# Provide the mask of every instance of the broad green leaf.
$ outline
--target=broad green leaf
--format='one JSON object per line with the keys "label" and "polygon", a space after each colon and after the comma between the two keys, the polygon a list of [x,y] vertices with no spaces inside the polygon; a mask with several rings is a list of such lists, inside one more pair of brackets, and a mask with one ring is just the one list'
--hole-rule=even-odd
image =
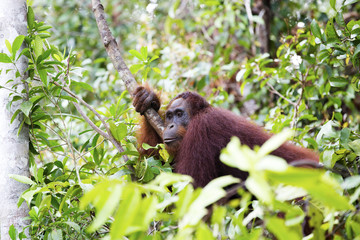
{"label": "broad green leaf", "polygon": [[29,206],[33,198],[33,196],[41,190],[41,188],[37,188],[34,190],[29,190],[23,193],[21,196],[27,203],[28,205]]}
{"label": "broad green leaf", "polygon": [[115,220],[112,225],[110,234],[112,239],[121,239],[125,234],[133,232],[131,228],[139,208],[141,208],[141,196],[139,191],[137,187],[133,188],[127,187],[124,193],[123,191],[121,204],[120,204],[115,216]]}
{"label": "broad green leaf", "polygon": [[132,232],[137,231],[145,231],[149,228],[148,227],[152,220],[153,221],[156,214],[157,206],[158,202],[156,197],[154,196],[149,196],[147,197],[142,199],[140,205],[142,207],[138,209],[138,212],[135,217],[132,226],[133,229],[131,230]]}
{"label": "broad green leaf", "polygon": [[0,53],[0,62],[5,63],[11,63],[12,61],[10,57],[6,54],[4,53]]}
{"label": "broad green leaf", "polygon": [[162,172],[153,180],[147,185],[156,185],[162,187],[162,188],[165,187],[169,186],[175,183],[182,182],[188,183],[191,182],[191,177],[187,175],[186,175],[171,173]]}
{"label": "broad green leaf", "polygon": [[10,42],[6,39],[5,42],[5,44],[9,53],[12,53],[12,47]]}
{"label": "broad green leaf", "polygon": [[29,101],[24,101],[26,102],[22,102],[20,106],[20,110],[28,117],[29,117],[29,114],[33,105],[33,103]]}
{"label": "broad green leaf", "polygon": [[266,226],[269,230],[270,232],[274,234],[275,237],[280,240],[290,240],[288,239],[297,240],[301,240],[302,238],[302,232],[300,231],[296,231],[296,228],[291,228],[285,225],[285,221],[286,220],[275,217],[267,217],[265,223],[266,221]]}
{"label": "broad green leaf", "polygon": [[39,27],[36,29],[40,32],[41,31],[45,31],[52,28],[52,26],[50,25],[44,25]]}
{"label": "broad green leaf", "polygon": [[136,74],[139,70],[142,70],[145,66],[145,65],[141,63],[139,64],[132,64],[134,65],[130,66],[130,70],[132,74]]}
{"label": "broad green leaf", "polygon": [[17,52],[20,48],[24,40],[25,36],[21,35],[20,35],[16,37],[13,43],[12,48],[12,53],[15,58]]}
{"label": "broad green leaf", "polygon": [[336,0],[330,0],[330,5],[336,12]]}
{"label": "broad green leaf", "polygon": [[353,62],[357,62],[356,61],[358,58],[358,56],[360,52],[360,44],[358,44],[356,48],[352,57]]}
{"label": "broad green leaf", "polygon": [[10,227],[8,232],[11,239],[12,240],[16,240],[17,238],[17,231],[13,224],[10,226]]}
{"label": "broad green leaf", "polygon": [[274,198],[274,196],[270,188],[269,184],[263,176],[253,174],[255,175],[250,175],[247,179],[245,183],[246,188],[255,196],[260,200],[265,203],[270,204]]}
{"label": "broad green leaf", "polygon": [[30,30],[33,29],[35,22],[35,16],[33,10],[31,6],[28,6],[27,20],[27,24],[28,24]]}
{"label": "broad green leaf", "polygon": [[262,145],[258,153],[259,155],[259,156],[263,157],[269,154],[278,148],[290,138],[294,136],[294,132],[292,130],[288,129],[289,130],[285,130],[278,134],[273,136]]}
{"label": "broad green leaf", "polygon": [[198,198],[192,203],[184,217],[181,220],[179,224],[180,230],[185,228],[189,226],[194,226],[199,223],[202,218],[206,215],[208,206],[214,203],[226,195],[226,191],[223,188],[232,184],[240,182],[238,181],[240,180],[231,176],[223,176],[218,178],[217,178],[208,183],[205,187],[201,192]]}
{"label": "broad green leaf", "polygon": [[101,196],[97,197],[94,203],[97,210],[96,217],[90,225],[88,230],[92,232],[99,228],[100,226],[104,224],[113,213],[119,202],[120,198],[122,194],[123,188],[120,184],[112,184],[111,187],[110,187],[106,189],[102,189],[96,188],[91,191],[93,191],[101,194]]}
{"label": "broad green leaf", "polygon": [[141,47],[141,51],[140,49],[142,57],[144,60],[147,60],[148,54],[147,48],[148,47],[145,46]]}
{"label": "broad green leaf", "polygon": [[161,70],[159,68],[155,67],[153,68],[152,69],[152,70],[159,74],[161,74]]}
{"label": "broad green leaf", "polygon": [[329,80],[331,86],[334,87],[344,87],[348,85],[349,83],[349,82],[346,78],[338,76],[339,77],[331,77]]}
{"label": "broad green leaf", "polygon": [[233,137],[229,143],[228,144],[226,148],[221,151],[220,160],[227,165],[231,167],[237,168],[243,171],[249,171],[252,165],[249,159],[253,159],[252,158],[251,156],[247,156],[245,151],[241,148],[240,140],[237,137]]}
{"label": "broad green leaf", "polygon": [[39,56],[38,55],[37,61],[37,65],[39,65],[42,61],[47,59],[49,57],[53,50],[52,49],[48,49]]}
{"label": "broad green leaf", "polygon": [[338,41],[338,36],[335,29],[333,20],[335,19],[331,18],[327,23],[325,31],[325,33],[327,37],[327,41],[333,42],[334,41]]}
{"label": "broad green leaf", "polygon": [[137,58],[142,61],[143,61],[147,60],[143,58],[142,54],[137,51],[133,49],[129,51],[129,53]]}
{"label": "broad green leaf", "polygon": [[39,209],[41,211],[45,211],[49,210],[51,206],[51,202],[52,196],[50,195],[46,195],[42,200],[40,204]]}
{"label": "broad green leaf", "polygon": [[127,125],[123,123],[116,125],[111,121],[109,123],[111,132],[113,136],[114,136],[116,140],[120,141],[124,139],[126,137],[127,133]]}
{"label": "broad green leaf", "polygon": [[79,88],[79,90],[82,89],[84,89],[88,91],[93,92],[93,90],[92,86],[85,82],[83,82],[73,81],[75,80],[71,81],[71,88]]}
{"label": "broad green leaf", "polygon": [[347,0],[343,3],[342,7],[344,7],[351,4],[358,2],[360,0]]}
{"label": "broad green leaf", "polygon": [[159,58],[159,56],[155,55],[148,61],[151,62]]}
{"label": "broad green leaf", "polygon": [[198,226],[196,231],[195,238],[195,239],[200,240],[214,240],[216,239],[213,235],[212,231],[209,228],[205,223],[201,223],[199,227]]}
{"label": "broad green leaf", "polygon": [[49,81],[48,83],[47,72],[45,69],[39,69],[38,72],[41,80],[45,87],[48,87]]}
{"label": "broad green leaf", "polygon": [[60,229],[53,229],[51,233],[51,239],[54,240],[62,240],[63,238],[62,230]]}
{"label": "broad green leaf", "polygon": [[66,221],[65,223],[64,221],[64,223],[73,228],[76,232],[80,233],[81,229],[79,225],[77,223],[73,222]]}
{"label": "broad green leaf", "polygon": [[360,184],[360,176],[358,175],[354,176],[347,177],[341,185],[343,189],[351,189],[359,186]]}
{"label": "broad green leaf", "polygon": [[36,35],[34,42],[34,51],[36,56],[36,60],[42,53],[43,47],[43,41],[39,35]]}
{"label": "broad green leaf", "polygon": [[332,209],[339,210],[350,210],[354,207],[349,203],[348,199],[343,196],[339,194],[340,187],[338,183],[333,179],[320,170],[314,169],[310,169],[289,167],[286,171],[280,172],[272,172],[268,171],[266,175],[272,182],[276,183],[289,185],[303,188],[311,195],[314,200],[318,201]]}
{"label": "broad green leaf", "polygon": [[320,38],[318,39],[322,39],[322,36],[320,28],[317,23],[315,19],[311,22],[310,28],[311,26],[311,31],[315,37]]}
{"label": "broad green leaf", "polygon": [[360,139],[356,139],[358,140],[355,140],[351,142],[348,143],[348,145],[353,152],[357,155],[360,156]]}
{"label": "broad green leaf", "polygon": [[37,184],[29,178],[25,176],[12,174],[9,174],[9,177],[17,181],[22,183],[27,184],[28,184],[32,185]]}
{"label": "broad green leaf", "polygon": [[342,27],[345,27],[346,25],[343,15],[341,12],[337,12],[336,17],[337,18],[335,18],[338,25]]}

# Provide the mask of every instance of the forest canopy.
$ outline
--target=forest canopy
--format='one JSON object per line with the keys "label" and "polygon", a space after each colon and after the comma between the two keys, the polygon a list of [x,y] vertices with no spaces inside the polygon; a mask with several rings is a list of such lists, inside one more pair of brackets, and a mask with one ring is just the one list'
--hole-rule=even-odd
{"label": "forest canopy", "polygon": [[[202,0],[142,1],[102,0],[107,21],[125,62],[139,85],[147,84],[162,96],[162,112],[170,100],[183,91],[197,92],[213,106],[227,109],[263,127],[274,136],[263,145],[250,148],[234,137],[221,153],[220,158],[223,162],[248,173],[249,177],[244,182],[231,176],[223,176],[215,179],[202,188],[194,188],[191,177],[173,172],[173,158],[166,150],[163,144],[137,146],[136,133],[141,118],[132,105],[132,97],[110,59],[100,36],[90,1],[60,0],[28,0],[28,34],[6,43],[9,51],[0,55],[0,62],[12,63],[20,56],[26,56],[29,65],[25,73],[17,73],[28,86],[23,92],[17,92],[16,85],[9,95],[11,102],[24,101],[13,116],[23,115],[22,126],[28,126],[30,134],[30,178],[23,176],[11,176],[30,187],[19,198],[19,204],[25,202],[29,208],[28,238],[35,239],[354,239],[360,238],[359,196],[360,192],[359,160],[360,154],[360,81],[360,3],[356,0],[283,0]],[[321,166],[317,168],[297,168],[269,154],[287,140],[319,153]],[[25,229],[9,229],[12,239],[25,239]],[[153,156],[142,156],[138,150],[142,146],[145,150],[154,149],[160,153]],[[220,202],[230,190],[236,191],[225,203]],[[27,46],[21,52],[20,45],[24,42]]]}

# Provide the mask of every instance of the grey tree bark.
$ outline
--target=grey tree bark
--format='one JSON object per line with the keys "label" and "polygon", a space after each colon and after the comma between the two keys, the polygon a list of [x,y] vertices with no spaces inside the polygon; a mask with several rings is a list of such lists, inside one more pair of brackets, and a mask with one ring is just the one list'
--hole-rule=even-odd
{"label": "grey tree bark", "polygon": [[[18,136],[18,130],[22,120],[18,117],[10,124],[11,117],[21,102],[19,101],[8,110],[6,106],[10,100],[9,95],[9,91],[5,89],[0,89],[0,204],[0,232],[1,240],[5,240],[10,239],[8,232],[9,228],[12,224],[20,231],[26,224],[23,218],[28,215],[28,206],[24,203],[18,209],[17,204],[20,195],[28,186],[9,178],[9,174],[13,174],[29,176],[29,135],[28,130],[25,126]],[[27,13],[26,0],[0,0],[0,52],[4,53],[8,53],[5,43],[6,38],[12,43],[15,38],[19,35],[26,35],[27,31]],[[13,84],[21,82],[21,79],[15,77],[15,65],[0,63],[1,74],[0,75],[0,85],[10,88]],[[18,70],[23,73],[27,67],[27,63],[26,58],[21,57],[16,64]],[[15,81],[8,83],[6,82],[11,79]],[[14,69],[8,72],[5,69]],[[21,88],[17,90],[21,93]]]}

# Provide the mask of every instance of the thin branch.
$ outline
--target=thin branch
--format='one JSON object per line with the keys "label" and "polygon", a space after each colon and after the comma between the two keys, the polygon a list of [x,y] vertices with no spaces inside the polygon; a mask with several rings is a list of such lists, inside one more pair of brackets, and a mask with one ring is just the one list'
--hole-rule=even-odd
{"label": "thin branch", "polygon": [[[245,7],[246,11],[249,21],[249,32],[252,38],[254,38],[255,35],[254,30],[254,24],[252,12],[251,7],[251,1],[249,0],[245,0]],[[251,51],[254,56],[256,55],[256,48],[255,44],[251,44]]]}
{"label": "thin branch", "polygon": [[301,92],[300,96],[297,101],[295,106],[294,107],[294,113],[292,121],[290,127],[292,128],[296,127],[296,120],[298,113],[299,107],[304,94],[305,84],[307,78],[309,73],[310,68],[308,68],[304,76],[302,73],[302,79],[300,80],[301,86]]}
{"label": "thin branch", "polygon": [[[121,53],[117,45],[115,38],[113,37],[105,18],[104,8],[100,1],[101,0],[92,0],[92,6],[94,14],[98,27],[100,34],[107,52],[115,68],[118,72],[120,77],[123,81],[127,89],[132,96],[138,86],[135,79],[131,73],[129,69],[122,58]],[[144,114],[148,121],[158,134],[161,138],[164,129],[164,125],[163,121],[157,112],[153,109],[148,109]]]}
{"label": "thin branch", "polygon": [[215,45],[217,42],[209,36],[209,35],[205,27],[203,26],[201,29],[201,30],[204,35],[205,39],[206,39],[210,42],[208,43]]}
{"label": "thin branch", "polygon": [[[54,81],[53,82],[55,85],[60,87],[71,96],[76,99],[82,104],[85,106],[96,115],[103,124],[106,129],[108,133],[107,133],[103,131],[95,125],[95,124],[82,110],[79,104],[75,102],[73,102],[74,105],[77,110],[87,123],[98,133],[105,138],[112,142],[119,152],[124,152],[124,150],[119,142],[112,136],[111,131],[107,124],[97,111],[88,104],[82,99],[72,92],[68,87],[62,86],[58,83]],[[125,155],[124,154],[124,156],[126,162],[129,158]]]}
{"label": "thin branch", "polygon": [[280,93],[268,82],[265,84],[270,88],[270,92],[275,94],[279,96],[281,98],[288,102],[290,104],[294,106],[296,106],[296,103],[287,98]]}

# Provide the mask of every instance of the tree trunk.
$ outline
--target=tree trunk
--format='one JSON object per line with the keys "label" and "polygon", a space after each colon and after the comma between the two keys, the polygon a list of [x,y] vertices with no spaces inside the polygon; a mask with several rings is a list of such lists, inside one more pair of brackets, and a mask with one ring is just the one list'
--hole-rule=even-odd
{"label": "tree trunk", "polygon": [[[21,101],[14,102],[10,110],[7,109],[7,104],[11,99],[9,96],[10,91],[4,89],[0,89],[0,204],[0,232],[1,240],[10,239],[8,232],[12,223],[20,232],[27,222],[22,219],[28,215],[28,207],[24,202],[18,209],[17,204],[20,195],[28,186],[9,178],[9,174],[13,174],[29,176],[29,136],[28,129],[24,126],[18,136],[18,132],[22,119],[18,117],[10,124],[12,116],[21,103]],[[5,44],[6,38],[11,44],[17,36],[27,34],[27,13],[26,0],[0,0],[0,52],[5,53],[9,53]],[[14,84],[21,83],[21,79],[15,77],[16,68],[11,64],[0,63],[1,74],[0,75],[0,85],[9,88]],[[16,64],[18,70],[23,73],[27,67],[27,61],[25,57],[21,57]],[[16,92],[20,92],[25,87],[20,85]],[[12,78],[14,81],[7,83]],[[7,72],[6,69],[14,69]]]}

